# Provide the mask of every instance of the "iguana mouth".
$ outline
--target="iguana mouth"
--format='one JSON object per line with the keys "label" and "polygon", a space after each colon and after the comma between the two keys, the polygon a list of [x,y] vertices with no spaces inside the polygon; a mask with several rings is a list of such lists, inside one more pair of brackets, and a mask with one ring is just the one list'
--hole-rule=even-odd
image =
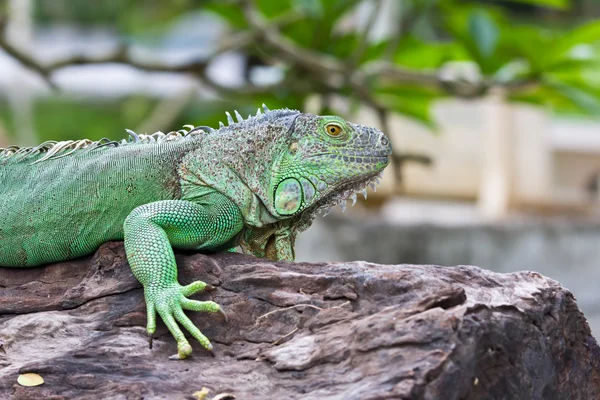
{"label": "iguana mouth", "polygon": [[376,192],[376,188],[380,183],[383,171],[371,176],[343,184],[338,190],[329,194],[315,204],[310,210],[314,213],[323,213],[323,217],[329,214],[334,206],[339,206],[344,212],[346,208],[346,203],[348,200],[352,200],[352,206],[357,202],[357,194],[361,193],[366,200],[367,196],[367,188],[369,187]]}

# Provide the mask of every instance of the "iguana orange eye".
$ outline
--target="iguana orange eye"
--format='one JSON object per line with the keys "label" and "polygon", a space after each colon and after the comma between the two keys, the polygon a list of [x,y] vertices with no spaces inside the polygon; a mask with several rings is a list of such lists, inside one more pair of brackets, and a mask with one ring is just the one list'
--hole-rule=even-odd
{"label": "iguana orange eye", "polygon": [[333,124],[329,124],[325,127],[327,134],[333,137],[336,137],[342,134],[342,129],[339,125]]}

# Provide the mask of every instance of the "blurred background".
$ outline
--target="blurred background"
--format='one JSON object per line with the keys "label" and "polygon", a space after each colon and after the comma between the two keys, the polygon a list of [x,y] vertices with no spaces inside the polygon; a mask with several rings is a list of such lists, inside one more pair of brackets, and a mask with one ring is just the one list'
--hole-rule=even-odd
{"label": "blurred background", "polygon": [[600,4],[597,0],[327,0],[121,0],[0,0],[0,146],[31,146],[47,140],[125,138],[125,127],[140,133],[176,130],[186,124],[218,126],[226,111],[236,109],[246,116],[263,103],[272,108],[287,107],[315,113],[340,115],[352,121],[376,126],[388,132],[394,147],[393,161],[377,191],[344,212],[338,209],[300,236],[297,252],[300,261],[364,260],[382,263],[470,264],[502,272],[532,269],[560,281],[574,293],[596,333],[600,333]]}

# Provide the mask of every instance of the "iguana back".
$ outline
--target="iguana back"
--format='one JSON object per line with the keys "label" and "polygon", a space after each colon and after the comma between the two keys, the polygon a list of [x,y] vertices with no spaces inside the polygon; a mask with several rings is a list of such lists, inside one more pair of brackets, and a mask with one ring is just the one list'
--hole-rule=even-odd
{"label": "iguana back", "polygon": [[94,252],[103,242],[123,239],[123,223],[132,210],[141,205],[156,201],[180,199],[181,193],[177,171],[178,161],[193,145],[193,137],[159,144],[152,143],[120,146],[116,147],[107,146],[86,152],[80,151],[65,157],[53,158],[36,163],[44,154],[13,160],[0,161],[0,210],[3,222],[0,226],[0,266],[15,267],[32,266],[79,257]]}

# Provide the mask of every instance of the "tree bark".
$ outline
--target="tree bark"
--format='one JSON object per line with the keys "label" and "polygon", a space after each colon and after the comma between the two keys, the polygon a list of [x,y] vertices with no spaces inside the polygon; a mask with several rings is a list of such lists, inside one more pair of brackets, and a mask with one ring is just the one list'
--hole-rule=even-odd
{"label": "tree bark", "polygon": [[[571,293],[554,281],[534,272],[499,274],[469,266],[447,267],[406,265],[379,265],[362,262],[311,264],[268,261],[231,253],[215,255],[181,254],[177,256],[182,285],[200,278],[218,288],[196,298],[220,302],[229,317],[228,323],[211,314],[187,313],[216,346],[213,358],[195,342],[192,358],[181,361],[168,361],[168,356],[177,352],[175,342],[161,322],[155,336],[153,349],[149,349],[145,328],[145,309],[142,290],[128,268],[121,242],[107,243],[92,257],[31,269],[0,269],[0,398],[30,399],[167,398],[190,398],[204,387],[211,390],[207,399],[226,392],[243,399],[600,399],[599,348]],[[46,381],[39,387],[23,387],[17,384],[18,373],[39,373]]]}

